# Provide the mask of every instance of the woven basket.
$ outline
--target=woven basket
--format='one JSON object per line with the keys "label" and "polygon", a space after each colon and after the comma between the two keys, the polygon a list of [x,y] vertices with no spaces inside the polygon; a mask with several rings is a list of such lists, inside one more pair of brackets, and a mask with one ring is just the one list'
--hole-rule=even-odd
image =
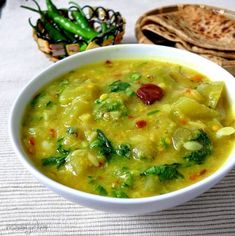
{"label": "woven basket", "polygon": [[[125,20],[119,12],[115,12],[110,9],[106,9],[102,7],[98,7],[84,6],[82,9],[86,16],[91,27],[97,30],[101,25],[104,22],[108,24],[112,27],[115,26],[115,30],[104,35],[104,37],[97,37],[87,44],[86,50],[88,50],[99,47],[116,44],[119,44],[121,41],[125,32]],[[33,36],[38,46],[39,50],[49,57],[53,61],[57,61],[73,54],[77,53],[81,51],[80,44],[85,42],[82,37],[75,37],[73,42],[54,42],[49,36],[45,29],[39,25],[41,24],[40,17],[37,21],[37,30],[33,29]],[[65,17],[69,18],[68,9],[59,9]],[[40,31],[38,30],[39,26],[43,29]],[[73,51],[66,49],[73,48]]]}

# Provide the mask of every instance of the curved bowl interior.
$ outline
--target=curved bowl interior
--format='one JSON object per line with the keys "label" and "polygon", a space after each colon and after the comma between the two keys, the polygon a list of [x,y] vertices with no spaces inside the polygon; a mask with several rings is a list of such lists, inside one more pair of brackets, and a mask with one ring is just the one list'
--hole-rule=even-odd
{"label": "curved bowl interior", "polygon": [[235,94],[232,89],[235,88],[235,81],[232,75],[219,66],[214,63],[195,54],[181,50],[162,46],[150,45],[133,45],[125,45],[111,46],[95,49],[69,57],[54,64],[42,72],[28,83],[17,98],[12,109],[10,116],[9,130],[14,148],[19,158],[30,172],[43,183],[54,191],[68,199],[85,206],[101,210],[129,214],[141,214],[165,209],[185,202],[193,198],[207,190],[219,181],[228,171],[232,169],[235,164],[235,150],[233,150],[222,167],[212,175],[201,181],[185,188],[173,192],[158,196],[134,199],[120,199],[100,196],[87,193],[67,187],[50,179],[38,171],[26,154],[21,144],[20,132],[22,119],[26,106],[38,90],[50,81],[59,76],[74,69],[78,68],[83,65],[95,63],[101,61],[119,59],[144,59],[149,60],[153,59],[160,60],[182,65],[193,69],[205,75],[215,81],[223,80],[225,82],[227,91],[234,112],[235,110]]}

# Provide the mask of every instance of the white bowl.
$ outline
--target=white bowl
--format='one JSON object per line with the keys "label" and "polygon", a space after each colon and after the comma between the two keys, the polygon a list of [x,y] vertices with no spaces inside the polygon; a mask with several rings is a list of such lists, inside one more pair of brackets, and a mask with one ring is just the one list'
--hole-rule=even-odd
{"label": "white bowl", "polygon": [[232,109],[235,111],[235,95],[234,91],[235,85],[235,80],[232,75],[219,66],[214,63],[195,54],[173,48],[161,46],[149,45],[142,45],[132,44],[130,45],[108,46],[84,52],[67,58],[54,64],[42,72],[30,81],[22,91],[16,100],[10,115],[10,122],[9,126],[10,136],[15,150],[19,158],[25,166],[38,180],[57,193],[62,196],[81,205],[92,208],[104,211],[126,214],[142,214],[166,209],[180,204],[192,199],[201,194],[213,186],[231,170],[235,164],[235,148],[230,154],[225,163],[213,174],[199,182],[179,190],[162,195],[135,199],[125,199],[106,197],[96,195],[76,190],[61,184],[49,178],[39,171],[34,165],[23,149],[20,136],[22,119],[26,106],[38,90],[47,83],[60,75],[77,68],[83,65],[106,60],[121,59],[158,59],[183,65],[194,69],[209,77],[213,81],[222,80],[225,82],[230,101],[233,105]]}

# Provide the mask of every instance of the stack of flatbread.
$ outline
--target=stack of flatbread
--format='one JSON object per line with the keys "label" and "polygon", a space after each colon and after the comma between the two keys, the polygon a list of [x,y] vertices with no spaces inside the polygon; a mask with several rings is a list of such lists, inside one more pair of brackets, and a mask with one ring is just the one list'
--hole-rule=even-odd
{"label": "stack of flatbread", "polygon": [[147,13],[138,19],[136,26],[136,36],[139,43],[148,43],[172,46],[190,51],[201,55],[215,62],[231,72],[231,73],[235,74],[235,12],[229,11],[224,9],[220,9],[203,5],[179,5],[177,6],[172,6],[154,10]]}

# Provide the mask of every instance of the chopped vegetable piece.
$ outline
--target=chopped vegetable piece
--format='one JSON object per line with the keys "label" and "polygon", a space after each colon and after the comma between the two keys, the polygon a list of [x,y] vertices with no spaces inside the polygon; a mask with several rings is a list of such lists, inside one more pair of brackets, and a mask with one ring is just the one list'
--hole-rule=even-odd
{"label": "chopped vegetable piece", "polygon": [[200,93],[201,94],[205,97],[207,106],[211,108],[215,108],[216,107],[218,103],[220,98],[223,91],[224,86],[224,82],[216,81],[217,82],[204,83],[200,84],[197,88],[197,89]]}
{"label": "chopped vegetable piece", "polygon": [[190,130],[185,128],[180,127],[176,129],[173,135],[172,140],[174,148],[178,151],[180,150],[184,142],[191,139],[192,138],[192,134]]}
{"label": "chopped vegetable piece", "polygon": [[171,180],[179,178],[183,178],[183,175],[177,170],[180,165],[179,163],[175,163],[171,164],[167,164],[156,166],[154,166],[146,170],[142,173],[140,174],[143,176],[158,175],[160,181],[162,181]]}
{"label": "chopped vegetable piece", "polygon": [[174,104],[173,102],[172,108],[173,112],[177,114],[182,114],[191,118],[214,118],[218,116],[218,112],[215,110],[208,107],[204,105],[199,103],[193,99],[186,97],[180,97]]}
{"label": "chopped vegetable piece", "polygon": [[190,141],[186,142],[183,144],[184,148],[190,151],[196,151],[202,149],[203,146],[198,142],[196,141]]}
{"label": "chopped vegetable piece", "polygon": [[114,94],[109,94],[111,95],[102,94],[100,98],[95,101],[94,112],[96,119],[113,120],[117,120],[121,117],[126,116],[128,113],[127,108],[125,105],[121,96]]}
{"label": "chopped vegetable piece", "polygon": [[158,86],[154,84],[143,84],[137,91],[137,95],[146,105],[150,105],[157,101],[161,100],[164,94],[163,95],[163,90]]}
{"label": "chopped vegetable piece", "polygon": [[219,138],[224,137],[222,136],[227,136],[231,135],[235,133],[235,129],[232,127],[224,127],[220,129],[216,132],[216,137]]}
{"label": "chopped vegetable piece", "polygon": [[207,156],[211,155],[212,151],[212,144],[207,134],[207,133],[200,129],[196,137],[190,140],[192,141],[196,141],[202,145],[202,148],[199,150],[191,152],[190,154],[185,156],[184,159],[185,159],[190,162],[197,164],[202,164]]}
{"label": "chopped vegetable piece", "polygon": [[109,91],[112,92],[116,92],[125,91],[129,86],[130,88],[130,84],[126,82],[120,81],[122,80],[118,80],[116,81],[115,81],[108,86]]}

